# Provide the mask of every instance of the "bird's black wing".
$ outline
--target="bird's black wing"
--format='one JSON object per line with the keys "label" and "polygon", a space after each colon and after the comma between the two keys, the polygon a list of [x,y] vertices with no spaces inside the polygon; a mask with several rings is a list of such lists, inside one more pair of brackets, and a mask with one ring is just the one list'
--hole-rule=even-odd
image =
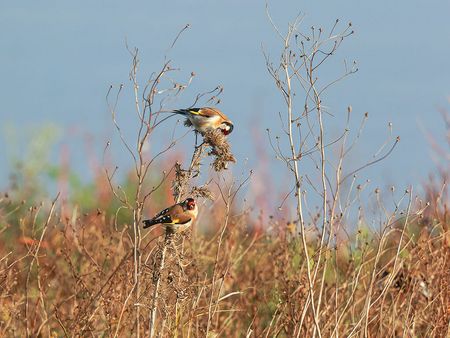
{"label": "bird's black wing", "polygon": [[144,220],[144,228],[147,228],[153,225],[158,224],[168,224],[166,225],[175,224],[184,224],[188,223],[191,219],[189,216],[185,214],[181,206],[177,204],[161,211],[153,218],[149,220]]}
{"label": "bird's black wing", "polygon": [[162,216],[152,218],[152,219],[143,221],[144,225],[144,228],[147,228],[152,226],[156,224],[172,224],[172,219],[170,215],[160,215]]}

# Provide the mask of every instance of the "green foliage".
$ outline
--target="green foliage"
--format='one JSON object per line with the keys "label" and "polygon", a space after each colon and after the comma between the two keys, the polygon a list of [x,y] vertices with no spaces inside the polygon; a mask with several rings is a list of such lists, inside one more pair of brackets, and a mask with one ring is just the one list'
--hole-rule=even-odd
{"label": "green foliage", "polygon": [[18,199],[27,199],[38,200],[46,196],[46,184],[47,172],[52,172],[51,159],[51,153],[61,134],[60,129],[55,125],[50,123],[37,128],[29,127],[30,131],[19,130],[11,125],[5,126],[3,130],[6,136],[7,149],[9,149],[8,160],[12,163],[11,184],[10,194],[16,194]]}

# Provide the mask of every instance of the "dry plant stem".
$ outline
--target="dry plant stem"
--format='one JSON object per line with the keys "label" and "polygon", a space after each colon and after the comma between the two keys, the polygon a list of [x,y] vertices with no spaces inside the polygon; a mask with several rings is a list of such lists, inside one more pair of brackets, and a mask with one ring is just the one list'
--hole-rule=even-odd
{"label": "dry plant stem", "polygon": [[[141,264],[140,246],[141,242],[140,228],[139,227],[142,212],[142,208],[139,204],[133,211],[133,218],[134,222],[133,226],[134,234],[133,252],[134,272],[134,286],[136,302],[136,333],[138,338],[139,336],[140,308],[139,304],[140,292],[140,285],[139,280]],[[141,184],[139,184],[136,194],[140,197],[140,192]],[[135,200],[138,201],[138,199]]]}
{"label": "dry plant stem", "polygon": [[139,86],[137,82],[138,59],[137,57],[137,51],[133,56],[133,65],[130,74],[132,80],[135,100],[135,106],[136,112],[140,119],[140,129],[138,134],[136,148],[138,156],[138,162],[135,160],[136,168],[136,175],[138,179],[138,183],[135,195],[135,204],[133,210],[133,252],[134,274],[134,284],[136,308],[136,336],[140,337],[140,308],[139,304],[140,294],[140,279],[139,279],[141,267],[140,247],[141,243],[140,224],[142,216],[142,209],[143,203],[141,200],[141,193],[144,177],[145,179],[145,162],[143,158],[143,146],[149,134],[148,128],[141,138],[141,132],[144,127],[145,123],[141,116],[142,116],[139,105]]}
{"label": "dry plant stem", "polygon": [[[167,250],[167,248],[172,244],[173,234],[167,227],[166,231],[161,254],[161,258],[156,272],[156,279],[154,283],[154,287],[151,306],[149,322],[149,334],[150,338],[154,337],[155,333],[156,321],[158,305],[159,292],[161,281],[161,274],[164,268]],[[195,148],[188,171],[188,175],[187,180],[184,181],[182,186],[180,186],[177,192],[176,190],[175,203],[179,203],[187,187],[189,182],[193,177],[195,173],[195,168],[198,164],[201,159],[202,154],[206,146],[205,144],[201,144],[201,145]]]}
{"label": "dry plant stem", "polygon": [[207,278],[206,274],[202,284],[202,285],[198,293],[196,298],[193,300],[192,305],[190,309],[190,318],[188,325],[187,337],[189,338],[191,337],[192,319],[194,311],[198,306],[201,296],[204,290],[204,286],[206,283]]}
{"label": "dry plant stem", "polygon": [[308,281],[309,297],[311,300],[311,306],[315,327],[316,327],[320,338],[320,329],[314,302],[314,288],[311,271],[312,271],[306,240],[306,229],[303,216],[301,185],[301,178],[299,173],[298,162],[296,159],[298,153],[295,146],[293,138],[293,130],[292,126],[293,122],[293,113],[292,111],[293,107],[291,87],[291,75],[289,71],[289,42],[295,27],[290,27],[288,34],[284,39],[285,43],[284,50],[285,48],[284,55],[283,66],[285,74],[286,88],[286,92],[285,96],[288,113],[288,133],[291,155],[294,160],[293,162],[297,202],[297,213],[301,227],[301,231],[303,250],[306,258]]}
{"label": "dry plant stem", "polygon": [[[345,148],[347,137],[347,130],[349,129],[350,113],[351,109],[349,107],[348,113],[347,122],[342,144],[341,144],[338,163],[335,173],[336,186],[331,206],[329,224],[329,232],[325,250],[329,252],[332,239],[335,232],[335,218],[336,220],[335,210],[340,197],[342,171],[342,167],[345,154]],[[319,256],[315,272],[315,276],[318,271],[324,239],[326,222],[326,186],[324,186],[324,200],[323,198],[324,217]],[[323,135],[323,125],[321,116],[323,116],[319,110],[320,137],[321,139],[321,150],[322,172],[321,174],[322,184],[325,184],[325,173],[324,169],[325,161],[325,155],[322,141]],[[326,260],[325,260],[321,278],[317,307],[317,312],[320,313],[320,309],[325,282]],[[336,278],[335,296],[337,302],[338,296],[338,285],[337,283],[338,279]],[[335,323],[338,327],[339,320],[336,310]],[[318,103],[320,106],[320,98],[318,98]],[[316,92],[314,88],[314,92],[316,96]],[[336,308],[337,310],[337,303]]]}
{"label": "dry plant stem", "polygon": [[353,301],[355,293],[357,290],[358,285],[360,278],[363,266],[365,265],[361,264],[357,272],[356,271],[356,276],[353,277],[352,282],[353,286],[349,297],[348,298],[347,302],[341,312],[336,321],[335,327],[333,330],[333,334],[332,332],[331,337],[335,336],[338,337],[339,329],[338,330],[341,321],[342,321],[344,317],[347,313],[346,311],[350,305]]}
{"label": "dry plant stem", "polygon": [[[352,337],[356,335],[361,324],[364,320],[364,330],[359,331],[361,336],[366,337],[368,336],[369,313],[371,308],[384,294],[393,280],[396,271],[393,270],[390,277],[380,295],[372,303],[372,293],[376,278],[378,265],[388,233],[388,227],[394,222],[392,221],[396,214],[395,213],[387,217],[386,225],[382,231],[377,247],[377,251],[375,257],[373,258],[374,262],[370,274],[370,279],[364,302],[363,312],[361,316],[354,326],[348,337]],[[412,188],[409,192],[409,201],[405,218],[405,220],[397,250],[394,260],[396,263],[401,250],[402,242],[407,223],[409,219],[412,201]],[[365,263],[366,264],[370,263],[369,259]],[[381,205],[379,209],[384,209]]]}
{"label": "dry plant stem", "polygon": [[161,282],[161,273],[164,268],[165,260],[167,249],[171,242],[173,237],[173,233],[167,229],[166,232],[161,254],[161,258],[157,270],[157,272],[152,301],[150,314],[149,329],[149,335],[151,338],[154,337],[155,333],[156,318],[158,305],[159,290]]}
{"label": "dry plant stem", "polygon": [[44,322],[48,322],[48,315],[45,306],[43,294],[40,280],[39,271],[39,260],[38,255],[43,239],[52,216],[55,208],[55,206],[60,194],[58,193],[54,200],[52,202],[51,207],[46,220],[43,227],[42,232],[36,247],[32,255],[33,257],[28,270],[26,282],[25,292],[26,302],[25,306],[26,320],[26,332],[28,337],[30,336],[29,323],[29,305],[28,292],[30,279],[32,270],[35,262],[38,268],[37,278],[38,280],[38,288],[40,292],[40,300],[41,304],[44,314]]}
{"label": "dry plant stem", "polygon": [[[110,281],[119,270],[123,263],[130,257],[134,255],[134,250],[128,254],[126,254],[117,266],[116,268],[99,290],[96,295],[93,299],[97,299],[99,297],[103,290]],[[118,335],[123,314],[130,298],[131,298],[132,294],[134,288],[132,288],[130,292],[128,294],[125,300],[120,313],[117,323],[115,332],[114,337],[117,337]]]}
{"label": "dry plant stem", "polygon": [[[208,320],[207,325],[206,336],[208,336],[212,320],[212,317],[214,314],[212,310],[213,302],[213,298],[215,289],[216,279],[217,263],[218,265],[220,251],[223,239],[223,237],[228,225],[230,211],[231,199],[231,194],[232,185],[228,191],[227,200],[224,201],[226,206],[225,217],[224,223],[219,237],[218,242],[214,264],[213,273],[213,277],[211,287],[211,293],[209,302],[208,313]],[[220,293],[216,296],[220,298]],[[217,311],[217,305],[214,310]],[[219,303],[217,301],[216,305]]]}
{"label": "dry plant stem", "polygon": [[[335,209],[340,191],[341,186],[339,182],[341,174],[342,155],[339,164],[339,166],[336,172],[337,187],[336,194],[334,198],[333,203],[331,210],[330,217],[330,232],[332,231],[334,227],[335,213]],[[335,307],[335,329],[337,330],[339,323],[339,317],[337,309],[338,309],[338,294],[339,290],[337,266],[338,262],[337,261],[337,254],[335,257],[335,268],[334,266],[336,284],[335,289],[335,296],[336,300]],[[319,299],[321,299],[324,286],[325,282],[325,268],[322,273]],[[330,248],[330,243],[332,236],[331,232],[330,237],[327,244],[327,248]],[[339,244],[335,243],[336,247]],[[359,277],[359,271],[357,275]]]}
{"label": "dry plant stem", "polygon": [[[329,237],[327,243],[327,248],[329,248],[331,240],[333,236],[332,231],[334,231],[334,222],[336,218],[335,211],[340,196],[341,180],[342,168],[344,156],[344,151],[348,134],[345,133],[343,141],[341,145],[338,163],[335,174],[336,183],[336,187],[330,212],[330,232]],[[334,268],[336,284],[335,289],[335,328],[339,326],[338,305],[338,273],[336,268],[337,264],[337,254],[335,257],[335,266]],[[320,290],[319,295],[319,301],[322,297],[322,294],[325,282],[325,268],[322,273]],[[348,122],[349,124],[350,113],[351,109],[349,107],[348,112],[348,117],[347,119],[346,132],[349,128]],[[318,308],[320,312],[320,303]],[[337,245],[337,243],[334,244]]]}
{"label": "dry plant stem", "polygon": [[[135,112],[138,119],[139,127],[135,145],[131,146],[124,137],[122,130],[116,119],[116,113],[119,95],[124,85],[120,85],[114,104],[110,105],[108,99],[112,86],[108,92],[107,100],[112,116],[113,122],[120,137],[122,143],[129,153],[133,160],[135,172],[137,180],[137,186],[134,195],[134,202],[129,201],[126,193],[121,188],[115,189],[112,180],[117,168],[111,175],[106,171],[108,181],[111,189],[116,197],[123,203],[123,207],[133,211],[133,276],[134,282],[132,290],[129,293],[134,293],[135,319],[135,326],[136,336],[140,337],[140,309],[141,287],[140,282],[142,259],[140,254],[141,240],[140,225],[142,218],[142,213],[145,201],[151,196],[168,176],[164,174],[163,178],[158,186],[145,195],[143,192],[143,186],[150,167],[154,162],[156,158],[165,153],[175,145],[176,141],[172,139],[171,143],[164,149],[158,153],[150,160],[146,160],[144,148],[154,129],[166,119],[158,121],[158,113],[153,113],[153,107],[156,95],[166,93],[165,97],[160,99],[160,112],[166,99],[171,95],[176,96],[187,86],[182,86],[174,83],[172,79],[169,88],[160,89],[166,74],[174,70],[170,65],[170,61],[165,60],[162,68],[157,72],[153,74],[145,86],[141,99],[140,95],[138,79],[137,80],[139,61],[137,48],[132,50],[127,47],[132,59],[132,63],[130,73],[130,79],[133,86]],[[173,47],[178,37],[187,27],[185,27],[178,35],[169,50]],[[116,334],[120,331],[120,319],[116,329]],[[126,299],[123,310],[130,298],[129,294]],[[120,196],[117,190],[121,192]]]}
{"label": "dry plant stem", "polygon": [[[399,255],[401,251],[403,239],[410,215],[412,200],[412,187],[409,190],[409,200],[408,204],[404,223],[398,245],[396,254],[394,258],[394,265],[391,276],[388,280],[387,285],[383,291],[379,298],[382,296],[387,288],[392,282],[396,273],[396,269]],[[368,337],[369,333],[368,331],[369,317],[369,313],[371,305],[371,297],[373,285],[375,277],[376,268],[378,260],[376,260],[373,270],[372,274],[371,281],[365,307],[366,307],[364,316],[365,320],[364,332],[364,336]],[[383,243],[382,239],[380,242]],[[377,301],[375,299],[374,303]]]}
{"label": "dry plant stem", "polygon": [[[294,333],[299,337],[302,333],[302,329],[305,319],[312,315],[314,324],[312,332],[313,337],[322,335],[330,324],[320,326],[321,308],[325,290],[325,275],[329,254],[338,223],[335,211],[340,199],[340,189],[343,181],[342,176],[342,163],[345,156],[344,149],[348,128],[334,141],[326,143],[325,137],[324,114],[326,110],[322,104],[321,95],[331,86],[358,70],[353,66],[350,70],[344,60],[345,71],[342,75],[326,84],[321,84],[316,70],[329,58],[334,55],[344,39],[352,34],[351,23],[340,33],[334,34],[338,19],[335,23],[328,36],[324,38],[322,28],[311,27],[311,35],[303,34],[298,28],[301,18],[297,17],[294,23],[289,25],[286,35],[281,34],[267,11],[268,18],[277,34],[282,40],[284,44],[279,67],[274,67],[265,53],[268,72],[273,78],[284,99],[288,109],[287,120],[285,124],[281,116],[282,128],[288,137],[290,151],[289,155],[284,155],[277,137],[276,147],[269,137],[270,143],[278,158],[284,161],[295,177],[295,185],[294,189],[297,200],[297,212],[301,230],[302,249],[306,261],[308,292],[299,322],[295,324]],[[306,240],[304,215],[308,213],[306,194],[302,196],[303,178],[321,199],[320,215],[312,224],[320,229],[320,239],[317,244],[317,251],[311,258]],[[336,185],[334,191],[331,179],[327,173],[329,165],[334,166],[327,158],[325,148],[342,141],[343,139],[338,165],[335,169]],[[299,172],[299,162],[307,157],[317,169],[320,184],[316,184],[308,175],[301,176]],[[293,101],[296,94],[296,85],[304,91],[303,113],[293,116]],[[336,301],[338,296],[338,287],[336,283],[335,293]],[[333,199],[329,200],[330,191]],[[339,321],[336,313],[335,321]],[[315,111],[314,117],[309,116]],[[322,224],[318,224],[320,218]]]}
{"label": "dry plant stem", "polygon": [[[322,193],[322,220],[323,218],[322,227],[322,232],[318,258],[316,263],[316,267],[314,273],[313,283],[315,282],[317,273],[320,266],[321,261],[323,244],[325,237],[327,225],[327,186],[325,174],[325,163],[326,165],[324,142],[324,135],[323,116],[321,108],[321,100],[315,86],[313,78],[313,60],[311,58],[309,68],[309,76],[310,86],[313,90],[315,103],[318,116],[320,132],[319,132],[321,171]],[[319,315],[325,274],[326,267],[324,265],[323,272],[322,281],[317,301],[316,314]],[[331,240],[332,232],[332,222],[330,222],[329,237]],[[324,250],[328,250],[330,241],[328,241],[328,245]],[[313,338],[316,332],[314,329]],[[321,320],[317,317],[317,321]],[[319,332],[318,331],[320,337],[320,330]],[[326,260],[324,264],[326,265]]]}

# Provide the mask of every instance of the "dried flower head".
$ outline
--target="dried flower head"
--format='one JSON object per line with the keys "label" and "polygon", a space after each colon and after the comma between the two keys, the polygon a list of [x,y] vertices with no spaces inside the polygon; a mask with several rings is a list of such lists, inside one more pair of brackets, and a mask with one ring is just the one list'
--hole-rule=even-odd
{"label": "dried flower head", "polygon": [[190,178],[189,172],[186,170],[182,169],[180,162],[176,162],[175,165],[175,179],[174,179],[172,184],[173,188],[173,194],[175,198],[176,199],[181,193],[183,189],[183,187],[187,186],[188,183]]}
{"label": "dried flower head", "polygon": [[212,165],[215,171],[220,171],[226,169],[229,162],[236,162],[235,158],[231,151],[231,147],[226,138],[220,130],[212,130],[206,132],[204,136],[204,141],[211,146],[211,151],[207,154],[210,156],[214,156],[215,158]]}
{"label": "dried flower head", "polygon": [[193,186],[189,194],[191,196],[196,197],[200,197],[208,199],[213,200],[214,197],[209,189],[205,186]]}

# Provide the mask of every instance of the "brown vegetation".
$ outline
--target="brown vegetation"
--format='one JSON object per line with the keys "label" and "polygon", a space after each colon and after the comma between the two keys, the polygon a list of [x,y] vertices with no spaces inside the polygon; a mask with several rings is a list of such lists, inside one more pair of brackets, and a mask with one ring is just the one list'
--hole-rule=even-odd
{"label": "brown vegetation", "polygon": [[[331,85],[357,71],[356,67],[346,68],[338,79],[322,83],[317,71],[352,32],[349,25],[336,34],[337,20],[327,36],[321,28],[304,35],[298,31],[299,19],[283,34],[273,25],[283,44],[279,61],[274,64],[266,57],[268,71],[285,103],[280,109],[281,131],[268,130],[270,145],[291,176],[289,192],[281,201],[282,214],[255,216],[261,205],[246,207],[241,194],[253,175],[239,179],[223,175],[228,163],[236,162],[229,143],[219,132],[207,133],[186,164],[170,155],[178,140],[172,135],[169,145],[152,157],[144,149],[155,130],[167,120],[163,107],[169,99],[181,94],[190,82],[180,85],[166,75],[176,70],[167,60],[159,72],[153,73],[141,94],[137,80],[139,62],[137,50],[130,51],[132,58],[130,77],[135,100],[137,130],[135,143],[127,141],[117,120],[117,102],[123,87],[118,88],[115,103],[108,101],[116,130],[134,165],[122,185],[116,182],[117,166],[98,172],[88,196],[94,201],[86,206],[83,198],[64,200],[59,194],[52,200],[38,194],[30,179],[25,178],[0,198],[0,332],[2,336],[105,336],[216,337],[443,337],[448,335],[450,316],[450,237],[446,177],[426,185],[426,197],[415,196],[411,188],[398,194],[393,187],[386,198],[380,189],[368,193],[368,183],[357,178],[360,171],[381,161],[393,151],[399,139],[390,135],[379,151],[365,164],[352,169],[347,157],[360,137],[368,115],[363,113],[361,126],[354,135],[350,134],[351,107],[347,112],[347,121],[341,136],[328,140],[325,132],[328,118],[321,97]],[[196,226],[181,234],[165,234],[158,228],[143,232],[140,225],[144,214],[150,214],[188,195],[199,197],[201,209]],[[209,102],[216,101],[222,89],[218,87],[212,91],[198,96],[193,104],[210,94]],[[212,161],[210,175],[199,177],[208,161]],[[303,173],[304,163],[313,163],[311,172]],[[380,155],[386,145],[391,145],[385,155]],[[319,202],[316,209],[307,203]]]}

